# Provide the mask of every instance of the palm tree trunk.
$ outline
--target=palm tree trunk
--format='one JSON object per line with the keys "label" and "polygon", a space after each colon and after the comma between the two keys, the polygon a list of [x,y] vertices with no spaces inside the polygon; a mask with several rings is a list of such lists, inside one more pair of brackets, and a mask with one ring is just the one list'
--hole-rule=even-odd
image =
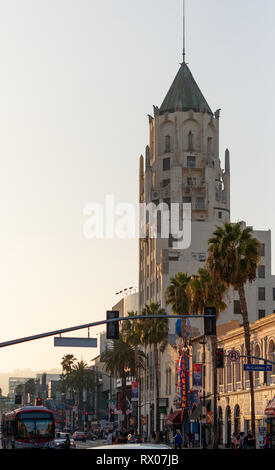
{"label": "palm tree trunk", "polygon": [[154,362],[155,366],[156,384],[156,440],[157,444],[159,442],[160,426],[159,404],[159,369],[158,352],[158,348],[156,343],[154,343]]}
{"label": "palm tree trunk", "polygon": [[125,427],[126,427],[127,420],[126,415],[126,380],[126,376],[124,372],[122,375],[122,394],[121,399],[122,413],[124,417],[122,426]]}
{"label": "palm tree trunk", "polygon": [[[250,327],[249,323],[247,305],[245,295],[244,287],[242,285],[238,290],[240,301],[240,305],[242,314],[244,331],[245,339],[245,344],[248,364],[251,364],[251,348],[250,331]],[[255,438],[255,410],[254,389],[253,372],[249,371],[250,392],[251,400],[251,430]]]}
{"label": "palm tree trunk", "polygon": [[84,389],[80,388],[78,390],[78,426],[81,431],[83,431],[83,395],[83,390]]}
{"label": "palm tree trunk", "polygon": [[134,410],[135,410],[134,414],[135,420],[135,428],[138,429],[139,427],[138,419],[139,413],[139,406],[138,408],[140,391],[140,386],[139,381],[140,383],[139,372],[138,353],[138,347],[139,346],[135,345],[135,378],[137,383],[138,389],[138,400],[137,402],[133,402]]}
{"label": "palm tree trunk", "polygon": [[212,352],[212,356],[213,378],[213,395],[214,401],[213,432],[214,436],[213,437],[213,447],[214,449],[218,448],[218,428],[217,407],[217,365],[216,358],[217,340],[217,336],[211,336]]}

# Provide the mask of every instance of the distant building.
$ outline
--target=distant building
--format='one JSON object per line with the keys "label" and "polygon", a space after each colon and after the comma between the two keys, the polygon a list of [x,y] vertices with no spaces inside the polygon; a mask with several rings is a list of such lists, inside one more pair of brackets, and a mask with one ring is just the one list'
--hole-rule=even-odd
{"label": "distant building", "polygon": [[9,397],[12,399],[14,399],[15,393],[16,386],[23,385],[28,381],[32,379],[33,381],[33,377],[10,377],[9,380]]}

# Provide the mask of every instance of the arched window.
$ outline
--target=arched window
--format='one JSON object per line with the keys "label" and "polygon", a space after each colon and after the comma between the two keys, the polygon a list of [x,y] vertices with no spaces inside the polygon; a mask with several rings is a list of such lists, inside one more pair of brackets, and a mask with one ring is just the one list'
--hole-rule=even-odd
{"label": "arched window", "polygon": [[212,145],[213,141],[212,137],[208,137],[207,144],[207,153],[209,156],[212,152]]}
{"label": "arched window", "polygon": [[218,409],[218,444],[223,444],[223,414],[222,409],[220,406]]}
{"label": "arched window", "polygon": [[234,432],[237,434],[239,434],[240,430],[240,409],[239,405],[236,405],[234,411]]}
{"label": "arched window", "polygon": [[[268,355],[267,359],[268,359],[275,362],[275,344],[273,340],[271,340],[268,346]],[[270,372],[268,372],[268,382],[271,383],[271,376],[275,375],[275,365],[272,366],[272,371]]]}
{"label": "arched window", "polygon": [[231,410],[230,406],[227,406],[225,412],[225,419],[226,427],[225,425],[226,437],[226,447],[229,448],[231,447]]}
{"label": "arched window", "polygon": [[191,129],[188,134],[188,150],[193,150],[194,144],[194,136],[192,132],[191,133]]}
{"label": "arched window", "polygon": [[236,384],[241,382],[241,366],[240,359],[239,361],[235,363],[234,368],[235,366],[235,378]]}
{"label": "arched window", "polygon": [[226,365],[226,373],[227,371],[226,378],[226,382],[227,388],[229,384],[232,384],[232,362],[228,359],[230,358],[227,358]]}
{"label": "arched window", "polygon": [[[256,387],[260,385],[260,373],[259,371],[255,371],[254,375],[255,381],[255,385]],[[256,357],[261,357],[260,349],[259,345],[256,345],[254,353],[255,358]],[[255,359],[252,361],[256,364],[258,364],[261,362],[257,359]]]}
{"label": "arched window", "polygon": [[169,366],[166,370],[166,394],[170,395],[171,393],[171,369]]}
{"label": "arched window", "polygon": [[166,135],[165,138],[165,153],[170,153],[171,151],[171,137],[170,135]]}

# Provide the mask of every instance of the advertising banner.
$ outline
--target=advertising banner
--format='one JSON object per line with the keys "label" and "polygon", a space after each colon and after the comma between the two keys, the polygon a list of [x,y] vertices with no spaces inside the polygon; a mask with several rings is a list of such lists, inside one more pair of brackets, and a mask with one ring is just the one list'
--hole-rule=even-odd
{"label": "advertising banner", "polygon": [[196,390],[201,390],[202,388],[202,364],[193,364],[193,386],[192,388]]}
{"label": "advertising banner", "polygon": [[134,401],[138,401],[138,382],[134,381],[133,380],[131,387],[131,401],[134,402]]}

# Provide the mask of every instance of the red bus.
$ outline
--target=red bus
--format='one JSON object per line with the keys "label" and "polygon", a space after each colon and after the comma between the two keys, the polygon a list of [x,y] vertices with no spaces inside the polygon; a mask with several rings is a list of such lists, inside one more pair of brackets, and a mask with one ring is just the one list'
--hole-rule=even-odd
{"label": "red bus", "polygon": [[2,449],[45,448],[54,448],[55,430],[55,424],[54,415],[52,411],[42,406],[26,406],[4,414],[2,418]]}

